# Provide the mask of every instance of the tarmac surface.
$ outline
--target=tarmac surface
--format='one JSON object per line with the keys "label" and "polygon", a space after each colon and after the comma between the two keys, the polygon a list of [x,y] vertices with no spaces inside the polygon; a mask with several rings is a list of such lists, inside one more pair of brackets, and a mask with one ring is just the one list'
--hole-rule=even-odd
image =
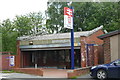
{"label": "tarmac surface", "polygon": [[[69,79],[65,78],[66,76],[64,74],[60,74],[62,75],[60,77],[57,73],[56,76],[54,75],[55,76],[51,75],[53,76],[48,76],[47,77],[48,73],[44,74],[47,76],[39,76],[27,74],[21,73],[0,73],[1,77],[2,80],[94,80],[96,79],[92,79],[89,75],[90,74],[88,74],[81,76],[80,76],[76,79]],[[62,70],[60,71],[62,72]],[[62,76],[64,75],[64,77]],[[54,72],[54,71],[53,70],[53,72]],[[49,73],[49,75],[50,75],[50,74]],[[58,76],[59,76],[59,77],[58,78]]]}
{"label": "tarmac surface", "polygon": [[90,78],[92,77],[88,74],[76,77],[75,79],[68,79],[67,76],[67,71],[69,70],[61,69],[43,69],[43,73],[44,71],[43,76],[39,76],[27,74],[21,73],[0,73],[0,79],[5,80],[48,80],[46,79],[51,80],[96,80],[92,78]]}
{"label": "tarmac surface", "polygon": [[[99,79],[94,79],[88,74],[80,76],[78,76],[78,77],[74,79],[70,79],[58,77],[54,77],[54,78],[50,76],[48,76],[44,77],[46,76],[42,77],[44,76],[39,76],[27,74],[21,73],[0,73],[0,80],[97,80]],[[120,80],[118,79],[108,79],[111,80]],[[62,71],[62,70],[61,69],[61,71]],[[46,73],[46,75],[47,75],[47,74]],[[57,75],[57,74],[56,73],[56,75]],[[61,76],[62,76],[62,75],[61,74]]]}

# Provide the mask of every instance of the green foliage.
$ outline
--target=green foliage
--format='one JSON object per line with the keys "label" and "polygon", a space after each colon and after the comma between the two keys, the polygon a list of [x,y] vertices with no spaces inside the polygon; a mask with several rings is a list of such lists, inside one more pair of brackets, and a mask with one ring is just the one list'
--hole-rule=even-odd
{"label": "green foliage", "polygon": [[[106,2],[102,3],[104,2],[99,3],[87,2],[73,2],[72,5],[74,8],[74,31],[80,31],[81,28],[84,31],[93,29],[101,25],[105,26],[104,27],[107,31],[111,31],[115,30],[120,29],[120,25],[119,27],[120,21],[119,15],[120,11],[120,2]],[[63,19],[64,21],[63,16],[63,7],[67,7],[67,3],[63,2],[64,3],[60,2],[56,2],[52,3],[48,3],[48,5],[50,5],[47,11],[47,12],[49,19],[47,21],[47,26],[48,26],[47,28],[52,30],[52,32],[53,34],[55,30],[57,34],[58,33],[68,32],[69,31],[63,28],[64,25],[63,22]],[[61,28],[60,29],[60,30],[57,29]],[[62,15],[62,18],[59,17],[61,17]]]}
{"label": "green foliage", "polygon": [[2,52],[2,34],[0,32],[0,52]]}
{"label": "green foliage", "polygon": [[2,46],[1,44],[2,50],[3,51],[12,52],[16,53],[16,44],[17,32],[14,31],[14,28],[12,24],[14,24],[8,19],[6,20],[4,20],[3,23],[2,22],[0,29],[2,30],[0,31],[2,38],[1,37]]}
{"label": "green foliage", "polygon": [[2,73],[15,73],[15,71],[11,70],[10,71],[6,70],[3,70]]}
{"label": "green foliage", "polygon": [[17,37],[27,35],[35,34],[41,30],[43,17],[41,13],[39,12],[37,13],[30,13],[26,15],[16,16],[16,18],[12,21],[11,21],[8,19],[5,20],[0,23],[0,45],[1,43],[0,47],[3,52],[13,52],[13,54],[15,54],[17,49],[16,48],[16,43]]}
{"label": "green foliage", "polygon": [[48,18],[46,22],[46,27],[49,31],[49,33],[61,33],[69,31],[68,29],[64,29],[63,27],[64,21],[64,14],[63,16],[64,12],[64,7],[67,6],[65,2],[54,2],[51,4],[52,3],[48,3],[49,6],[46,12]]}
{"label": "green foliage", "polygon": [[71,79],[77,79],[77,76],[72,76],[74,77],[68,78]]}
{"label": "green foliage", "polygon": [[39,13],[30,13],[26,15],[16,16],[16,18],[14,20],[14,25],[16,28],[17,33],[18,31],[19,36],[28,35],[34,34],[40,31],[40,29],[42,26],[42,22],[43,18],[42,13],[38,12]]}
{"label": "green foliage", "polygon": [[23,73],[21,72],[20,72],[12,70],[2,70],[2,73]]}

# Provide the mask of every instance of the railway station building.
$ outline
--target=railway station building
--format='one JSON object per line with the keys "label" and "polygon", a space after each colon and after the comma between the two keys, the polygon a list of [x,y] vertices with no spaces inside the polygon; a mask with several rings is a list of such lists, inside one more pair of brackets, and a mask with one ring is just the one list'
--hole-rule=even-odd
{"label": "railway station building", "polygon": [[[15,59],[15,68],[49,68],[66,69],[70,69],[71,67],[70,63],[71,63],[71,39],[70,33],[57,33],[59,34],[54,34],[40,35],[29,37],[31,36],[26,36],[18,37],[17,40],[17,55]],[[75,68],[79,68],[83,67],[92,66],[104,63],[103,56],[104,58],[102,46],[103,42],[104,41],[100,39],[97,37],[103,34],[104,34],[103,27],[104,26],[101,26],[89,31],[86,31],[74,32],[74,62]]]}

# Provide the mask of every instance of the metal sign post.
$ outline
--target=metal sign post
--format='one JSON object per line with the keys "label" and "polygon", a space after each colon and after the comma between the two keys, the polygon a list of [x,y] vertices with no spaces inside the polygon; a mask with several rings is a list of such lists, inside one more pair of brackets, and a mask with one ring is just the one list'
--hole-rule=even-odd
{"label": "metal sign post", "polygon": [[71,29],[71,69],[74,69],[74,34],[73,21],[73,7],[71,6],[70,8],[64,7],[64,27],[70,29]]}
{"label": "metal sign post", "polygon": [[[73,29],[71,29],[71,69],[74,69],[74,28]],[[73,15],[73,7],[71,6],[71,9],[72,9],[72,15]],[[72,19],[74,19],[72,18]],[[72,21],[74,21],[72,20]],[[72,26],[73,27],[73,25]],[[72,22],[73,23],[73,22]]]}

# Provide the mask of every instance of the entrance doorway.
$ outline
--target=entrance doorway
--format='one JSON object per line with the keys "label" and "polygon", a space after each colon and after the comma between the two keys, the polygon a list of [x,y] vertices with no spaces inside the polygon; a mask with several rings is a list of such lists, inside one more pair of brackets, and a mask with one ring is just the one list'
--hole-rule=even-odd
{"label": "entrance doorway", "polygon": [[[71,54],[71,50],[69,49],[63,49],[61,50],[42,50],[30,51],[26,51],[22,52],[23,54],[23,58],[24,56],[23,60],[22,65],[23,63],[23,67],[35,67],[35,65],[36,63],[38,68],[39,68],[43,67],[41,68],[54,68],[65,69],[69,69],[71,68],[70,63],[71,59],[70,61],[71,57],[70,59]],[[74,60],[75,64],[75,68],[81,67],[81,63],[80,59],[81,61],[80,57],[81,59],[80,53],[80,49],[76,49],[74,50],[75,52],[74,54],[75,56]]]}

